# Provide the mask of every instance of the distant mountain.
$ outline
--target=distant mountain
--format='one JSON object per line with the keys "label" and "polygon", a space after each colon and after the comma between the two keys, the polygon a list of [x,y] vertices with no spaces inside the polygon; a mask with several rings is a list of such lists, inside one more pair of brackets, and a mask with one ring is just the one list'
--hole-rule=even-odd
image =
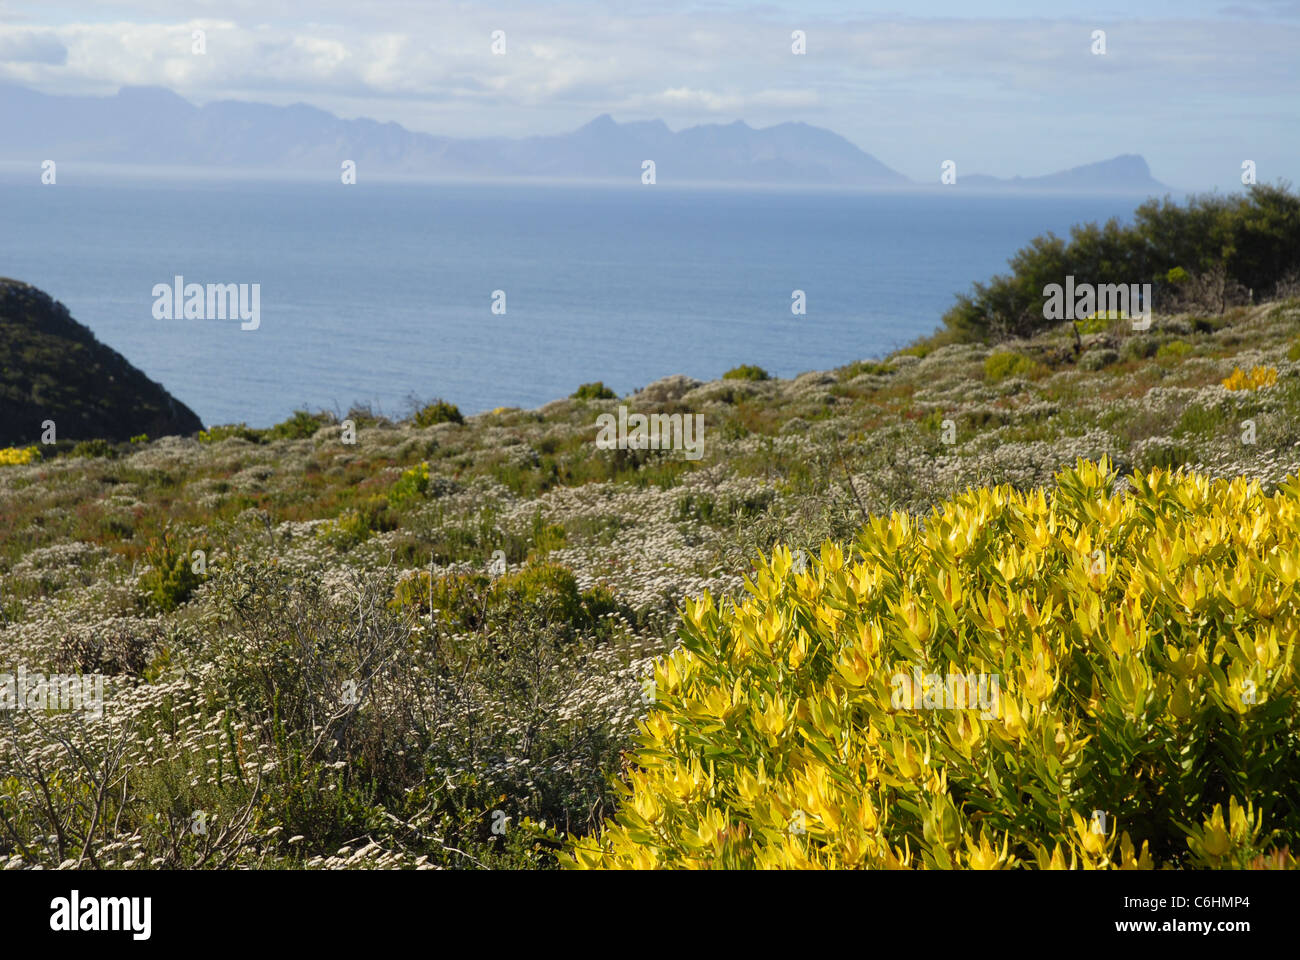
{"label": "distant mountain", "polygon": [[1075,167],[1065,171],[1036,177],[1016,177],[1008,179],[978,174],[958,178],[958,184],[969,187],[1014,188],[1085,192],[1104,190],[1118,190],[1140,192],[1162,192],[1172,189],[1153,178],[1145,159],[1139,155],[1125,154],[1106,160]]}
{"label": "distant mountain", "polygon": [[154,439],[161,436],[196,433],[203,425],[192,411],[112,349],[98,341],[88,328],[71,318],[66,308],[38,289],[17,281],[0,278],[0,446],[39,442],[45,420],[55,421],[56,439],[102,439],[124,441],[143,433]]}
{"label": "distant mountain", "polygon": [[785,123],[758,130],[741,121],[693,127],[674,133],[660,120],[619,124],[605,114],[571,133],[523,138],[457,139],[409,131],[396,123],[343,119],[304,104],[282,107],[235,101],[214,102],[200,107],[161,87],[125,87],[112,97],[54,97],[14,85],[0,85],[0,159],[39,161],[50,158],[127,164],[272,168],[289,171],[338,171],[343,160],[356,161],[359,178],[372,174],[444,177],[526,177],[640,180],[643,160],[655,160],[657,182],[684,181],[788,184],[903,185],[910,181],[835,133],[802,123]]}
{"label": "distant mountain", "polygon": [[[312,176],[337,175],[344,160],[356,161],[359,175],[464,178],[640,179],[643,160],[655,160],[657,182],[857,186],[908,186],[911,180],[833,132],[797,121],[756,129],[739,120],[729,124],[705,124],[674,132],[661,120],[619,123],[606,114],[569,133],[521,138],[454,138],[410,131],[398,124],[364,119],[347,120],[303,103],[285,107],[238,101],[218,101],[199,107],[163,87],[125,87],[111,97],[50,96],[17,85],[0,83],[0,159],[38,163],[47,159],[142,165],[260,169]],[[983,175],[959,176],[958,184],[974,188],[1157,192],[1170,189],[1153,179],[1142,156],[1126,155],[1049,175],[1004,179]]]}

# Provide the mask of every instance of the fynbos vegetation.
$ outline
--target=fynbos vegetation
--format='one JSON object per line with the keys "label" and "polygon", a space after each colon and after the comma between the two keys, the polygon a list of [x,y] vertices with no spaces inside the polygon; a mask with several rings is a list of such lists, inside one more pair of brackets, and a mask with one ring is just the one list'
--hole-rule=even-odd
{"label": "fynbos vegetation", "polygon": [[[277,427],[213,426],[199,436],[0,449],[0,641],[16,673],[103,677],[103,710],[0,709],[0,857],[5,867],[457,867],[597,865],[1287,866],[1294,841],[1296,489],[1285,477],[1300,472],[1300,304],[1293,300],[1206,313],[1156,314],[1148,330],[1108,317],[1081,332],[1071,320],[1002,345],[924,343],[887,357],[787,380],[747,372],[707,383],[675,376],[618,399],[592,387],[538,411],[504,409],[468,417],[439,401],[398,422],[366,411],[296,414]],[[697,460],[666,444],[598,445],[600,427],[623,415],[703,417],[710,427]],[[917,710],[895,710],[892,676],[997,677],[997,702],[953,713],[919,684]]]}

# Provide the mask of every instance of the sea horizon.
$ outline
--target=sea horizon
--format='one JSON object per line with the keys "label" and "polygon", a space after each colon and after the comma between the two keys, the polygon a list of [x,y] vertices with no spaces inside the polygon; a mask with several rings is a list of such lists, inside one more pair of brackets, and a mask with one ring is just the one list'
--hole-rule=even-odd
{"label": "sea horizon", "polygon": [[[53,190],[0,169],[8,216],[0,233],[0,273],[45,289],[93,332],[193,409],[206,425],[234,422],[266,427],[301,409],[345,411],[356,403],[396,417],[437,396],[471,414],[506,406],[533,408],[569,395],[581,383],[599,380],[622,395],[673,373],[707,381],[744,362],[784,377],[882,356],[934,331],[958,293],[1006,268],[1006,260],[1038,234],[1115,216],[1125,223],[1144,198],[1136,194],[936,190],[823,189],[548,182],[377,181],[348,185],[287,179],[160,177],[104,168],[86,178],[68,164]],[[225,320],[158,320],[151,291],[179,276],[187,283],[259,285],[262,315],[256,330]],[[791,312],[802,289],[807,313]]]}

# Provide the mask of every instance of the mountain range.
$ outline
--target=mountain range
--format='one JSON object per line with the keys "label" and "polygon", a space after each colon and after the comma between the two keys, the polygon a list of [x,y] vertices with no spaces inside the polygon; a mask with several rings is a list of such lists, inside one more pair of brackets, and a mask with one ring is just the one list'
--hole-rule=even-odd
{"label": "mountain range", "polygon": [[[572,132],[522,138],[455,138],[408,130],[399,124],[362,118],[349,120],[305,104],[279,106],[231,100],[196,105],[164,87],[125,87],[109,97],[49,95],[14,84],[0,84],[0,160],[36,162],[48,159],[130,165],[240,168],[308,175],[327,168],[337,174],[343,161],[355,161],[359,178],[371,175],[441,178],[532,178],[640,181],[644,159],[656,162],[656,182],[885,187],[905,187],[916,183],[832,131],[797,121],[757,129],[739,120],[729,124],[703,124],[674,132],[661,120],[619,123],[606,113]],[[976,175],[960,177],[959,184],[976,188],[1137,191],[1156,192],[1168,189],[1152,178],[1141,156],[1127,155],[1041,177],[1005,179]]]}

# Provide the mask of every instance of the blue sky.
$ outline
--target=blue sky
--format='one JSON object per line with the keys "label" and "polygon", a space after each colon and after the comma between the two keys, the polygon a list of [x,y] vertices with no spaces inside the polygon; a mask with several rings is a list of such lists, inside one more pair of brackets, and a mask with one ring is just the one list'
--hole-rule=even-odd
{"label": "blue sky", "polygon": [[[345,116],[397,121],[413,129],[459,136],[520,136],[569,130],[606,111],[622,121],[662,117],[672,128],[742,119],[757,127],[794,119],[834,130],[916,180],[936,177],[943,160],[955,160],[959,172],[1036,175],[1128,152],[1144,154],[1157,178],[1175,187],[1235,189],[1243,159],[1255,160],[1260,180],[1300,179],[1300,0],[1150,0],[1138,3],[921,0],[879,5],[823,0],[792,4],[691,0],[652,2],[517,2],[213,0],[209,2],[80,2],[0,0],[0,78],[52,93],[111,94],[125,84],[162,84],[197,102],[234,98],[283,104],[304,101]],[[792,55],[789,34],[797,28],[807,32],[807,54]],[[494,30],[506,31],[506,55],[492,55],[489,38]],[[198,57],[191,52],[192,30],[206,30],[207,52]],[[1107,53],[1099,57],[1091,51],[1093,30],[1106,31]]]}

